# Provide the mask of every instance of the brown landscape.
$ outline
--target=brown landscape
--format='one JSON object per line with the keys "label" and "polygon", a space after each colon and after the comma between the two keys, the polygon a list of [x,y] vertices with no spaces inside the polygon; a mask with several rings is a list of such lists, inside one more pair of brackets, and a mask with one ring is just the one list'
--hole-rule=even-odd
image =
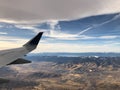
{"label": "brown landscape", "polygon": [[20,65],[15,65],[3,67],[0,70],[0,78],[1,76],[0,83],[0,90],[120,90],[120,57],[61,57],[53,56],[55,57],[41,57],[40,59],[42,58],[42,60],[38,61],[34,61],[30,64]]}

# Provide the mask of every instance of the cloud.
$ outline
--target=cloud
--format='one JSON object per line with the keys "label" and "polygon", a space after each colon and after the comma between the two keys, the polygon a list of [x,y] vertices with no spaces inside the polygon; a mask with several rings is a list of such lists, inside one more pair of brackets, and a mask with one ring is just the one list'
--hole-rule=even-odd
{"label": "cloud", "polygon": [[0,35],[7,35],[9,33],[5,32],[0,32]]}
{"label": "cloud", "polygon": [[[120,50],[119,45],[118,45],[119,43],[114,42],[114,43],[112,42],[106,43],[104,44],[103,42],[102,46],[100,43],[100,45],[98,44],[94,44],[78,43],[74,43],[70,44],[72,43],[66,43],[68,42],[64,43],[60,42],[62,43],[52,43],[44,42],[40,42],[40,43],[37,48],[37,49],[32,52],[32,53],[47,52],[119,52]],[[0,48],[1,50],[6,49],[14,48],[22,46],[22,45],[29,40],[25,39],[27,40],[22,39],[18,39],[18,37],[15,42],[7,41],[0,41]]]}
{"label": "cloud", "polygon": [[79,32],[78,35],[84,34],[86,32],[92,29],[94,27],[89,27]]}
{"label": "cloud", "polygon": [[18,0],[10,0],[12,1],[4,0],[0,0],[0,20],[1,22],[18,23],[37,23],[45,21],[56,20],[60,21],[61,20],[69,20],[76,19],[88,16],[103,14],[110,13],[120,12],[120,7],[119,9],[120,1],[118,0],[83,0]]}
{"label": "cloud", "polygon": [[16,28],[29,30],[35,33],[44,32],[48,31],[44,29],[39,29],[35,27],[36,25],[23,24],[16,24],[15,26]]}
{"label": "cloud", "polygon": [[108,20],[98,24],[92,25],[84,29],[79,31],[79,32],[75,34],[69,33],[65,31],[62,31],[60,25],[59,26],[59,21],[57,20],[52,20],[48,22],[45,22],[48,24],[49,28],[50,29],[43,29],[35,27],[38,25],[34,24],[15,24],[15,28],[16,27],[20,29],[24,29],[29,30],[35,33],[42,32],[40,31],[44,32],[44,37],[47,37],[43,39],[46,41],[51,40],[90,40],[94,39],[95,40],[106,39],[110,40],[111,39],[116,39],[120,37],[116,35],[103,35],[99,36],[101,35],[97,36],[89,35],[85,35],[85,33],[91,31],[89,30],[94,30],[94,29],[106,24],[107,24],[120,17],[118,16],[120,15],[117,15],[112,18]]}
{"label": "cloud", "polygon": [[[60,28],[58,21],[52,21],[47,23],[50,27],[50,29],[49,30],[43,29],[39,29],[34,26],[36,25],[25,25],[27,24],[23,25],[16,25],[14,26],[20,29],[25,29],[33,31],[35,33],[37,33],[41,31],[44,32],[44,37],[46,37],[45,41],[52,40],[86,40],[97,39],[95,40],[102,39],[109,39],[107,40],[111,39],[115,39],[120,37],[116,35],[110,35],[96,36],[91,36],[83,34],[86,32],[90,32],[88,31],[94,29],[92,28],[96,28],[100,26],[101,26],[101,24],[96,24],[98,25],[92,26],[91,26],[83,30],[82,30],[78,33],[74,34],[68,33],[64,31],[61,31]],[[59,27],[58,28],[56,27],[58,24]],[[106,24],[103,22],[105,24],[102,24],[102,25]]]}
{"label": "cloud", "polygon": [[[46,36],[47,36],[58,39],[67,40],[76,40],[85,39],[83,40],[88,39],[114,39],[119,38],[119,36],[111,35],[108,36],[108,35],[93,37],[95,36],[89,36],[85,35],[85,33],[90,31],[91,30],[96,29],[94,28],[98,28],[115,20],[119,18],[120,18],[120,14],[115,15],[113,18],[112,18],[101,23],[92,25],[83,30],[79,30],[81,31],[75,34],[72,34],[64,32],[61,31],[61,27],[59,25],[59,21],[55,20],[52,21],[48,23],[50,26],[50,33],[46,34]],[[57,29],[56,26],[59,26]]]}
{"label": "cloud", "polygon": [[[29,39],[17,37],[7,36],[0,36],[0,50],[8,49],[20,47],[30,40],[30,37]],[[46,43],[46,41],[42,39],[41,41],[40,39],[40,43]],[[31,36],[31,38],[32,38],[32,37]]]}
{"label": "cloud", "polygon": [[109,23],[120,18],[120,14],[115,15],[112,19],[111,17],[111,19],[99,24],[93,25],[93,28],[96,28]]}
{"label": "cloud", "polygon": [[120,50],[119,46],[114,46],[114,44],[110,43],[112,44],[103,44],[102,45],[94,44],[96,45],[92,44],[84,44],[80,43],[82,44],[78,43],[71,43],[73,44],[65,43],[41,43],[38,47],[38,49],[33,53],[40,52],[119,52]]}
{"label": "cloud", "polygon": [[61,29],[55,28],[56,25],[60,25],[58,23],[54,24],[52,24],[52,27],[50,23],[50,25],[52,28],[51,27],[50,31],[45,31],[47,32],[51,32],[49,33],[43,34],[47,37],[52,38],[60,40],[86,40],[97,39],[95,40],[102,39],[115,39],[120,37],[116,35],[107,35],[97,36],[93,36],[85,35],[85,32],[89,32],[89,30],[93,30],[91,29],[96,28],[103,25],[108,23],[109,22],[114,20],[112,19],[105,22],[108,22],[106,23],[103,22],[101,25],[101,23],[94,26],[91,26],[85,29],[80,31],[80,32],[75,34],[67,33],[64,31],[59,30]]}
{"label": "cloud", "polygon": [[0,29],[1,28],[4,26],[0,25]]}
{"label": "cloud", "polygon": [[16,37],[6,36],[0,36],[0,50],[6,49],[15,48],[22,46],[24,43],[28,41],[28,39],[22,39],[17,37],[15,38]]}
{"label": "cloud", "polygon": [[103,39],[115,39],[120,37],[118,36],[101,36],[98,38]]}
{"label": "cloud", "polygon": [[119,17],[120,19],[120,14],[115,15],[113,18],[112,18],[103,22],[98,24],[94,24],[87,28],[79,32],[78,35],[84,34],[85,32],[89,32],[89,30],[93,30],[92,29],[100,27],[113,21],[118,19]]}
{"label": "cloud", "polygon": [[[115,42],[117,41],[107,43],[97,44],[99,43],[93,44],[92,45],[92,41],[91,44],[87,44],[87,42],[85,43],[78,42],[74,43],[70,42],[69,43],[67,42],[63,42],[59,43],[55,42],[54,43],[46,42],[46,40],[42,40],[38,46],[36,50],[33,51],[33,53],[44,52],[119,52],[120,50],[119,45],[120,43]],[[15,37],[5,36],[1,36],[0,39],[1,40],[3,41],[0,41],[0,48],[1,50],[6,49],[14,48],[22,46],[22,45],[28,41],[28,39],[14,38]],[[102,36],[100,37],[99,38],[103,37],[101,38],[103,39],[115,38],[117,36]],[[95,38],[93,37],[81,36],[87,39],[90,38]],[[11,41],[12,40],[14,41]]]}

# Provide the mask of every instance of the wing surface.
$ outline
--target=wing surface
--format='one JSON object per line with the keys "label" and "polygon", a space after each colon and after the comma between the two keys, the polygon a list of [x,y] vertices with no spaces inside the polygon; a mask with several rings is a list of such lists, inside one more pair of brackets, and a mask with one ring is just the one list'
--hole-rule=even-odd
{"label": "wing surface", "polygon": [[20,58],[32,51],[36,48],[42,36],[43,32],[41,32],[39,33],[32,39],[22,46],[23,47],[13,49],[5,50],[1,50],[0,53],[0,67],[7,65],[16,64],[14,63],[18,64],[16,63],[20,64],[27,63],[28,62],[29,64],[30,61],[25,60],[27,61],[21,59],[20,61]]}

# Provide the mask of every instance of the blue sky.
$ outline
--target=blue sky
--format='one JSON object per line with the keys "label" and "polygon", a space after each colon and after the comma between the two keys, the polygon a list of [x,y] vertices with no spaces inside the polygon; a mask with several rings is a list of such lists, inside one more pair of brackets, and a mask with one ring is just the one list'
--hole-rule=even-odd
{"label": "blue sky", "polygon": [[[0,31],[1,45],[6,47],[4,48],[10,47],[9,46],[9,43],[12,44],[10,48],[14,46],[17,47],[23,44],[28,40],[37,34],[38,32],[43,31],[44,33],[44,34],[40,43],[37,50],[34,52],[119,52],[120,50],[120,25],[119,27],[120,21],[120,14],[118,13],[114,14],[101,15],[93,16],[75,20],[67,21],[53,21],[41,23],[39,23],[35,25],[31,25],[23,24],[24,25],[18,24],[13,24],[1,22],[0,25]],[[4,44],[4,43],[8,43],[8,45],[6,46]]]}
{"label": "blue sky", "polygon": [[[1,1],[0,6],[0,38],[0,47],[2,51],[2,49],[13,48],[18,47],[22,45],[37,34],[39,32],[43,31],[44,33],[41,41],[38,47],[34,52],[34,53],[45,52],[94,52],[120,52],[120,16],[119,12],[120,12],[119,6],[120,2],[119,1],[107,0],[102,0],[105,2],[104,3],[99,0],[94,0],[90,2],[89,0],[73,0],[69,1],[69,6],[67,0],[63,0],[59,1],[51,0],[51,2],[48,0],[30,0],[29,4],[27,1],[22,0],[17,2],[13,0],[8,4],[7,0],[3,0],[5,1]],[[26,3],[28,4],[26,7]]]}

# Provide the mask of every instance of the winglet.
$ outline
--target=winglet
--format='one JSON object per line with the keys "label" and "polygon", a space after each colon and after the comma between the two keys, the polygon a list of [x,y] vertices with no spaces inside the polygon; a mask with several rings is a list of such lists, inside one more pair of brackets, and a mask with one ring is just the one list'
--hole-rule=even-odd
{"label": "winglet", "polygon": [[43,32],[39,32],[37,35],[25,44],[22,46],[26,47],[29,51],[31,51],[36,48],[42,36]]}

